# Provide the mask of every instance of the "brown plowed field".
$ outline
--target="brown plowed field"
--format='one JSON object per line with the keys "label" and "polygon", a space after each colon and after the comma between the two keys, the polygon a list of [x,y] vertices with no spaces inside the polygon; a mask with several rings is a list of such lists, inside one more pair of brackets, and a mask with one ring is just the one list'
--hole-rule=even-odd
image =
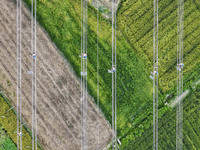
{"label": "brown plowed field", "polygon": [[[37,104],[38,112],[38,137],[45,150],[79,150],[81,147],[81,117],[80,84],[70,67],[61,55],[42,28],[37,24],[37,61],[37,94],[38,106]],[[0,84],[7,97],[12,100],[12,104],[16,107],[16,70],[17,72],[16,57],[17,52],[16,49],[16,2],[13,0],[1,0],[0,7],[0,80]],[[22,13],[23,14],[22,23],[22,104],[23,118],[30,129],[31,127],[31,76],[26,73],[31,69],[31,19],[30,12],[23,6]],[[89,150],[95,150],[96,148],[98,136],[97,123],[97,109],[91,98],[88,98],[88,138]],[[103,148],[108,144],[111,138],[111,129],[109,124],[101,113],[100,118],[100,144]]]}

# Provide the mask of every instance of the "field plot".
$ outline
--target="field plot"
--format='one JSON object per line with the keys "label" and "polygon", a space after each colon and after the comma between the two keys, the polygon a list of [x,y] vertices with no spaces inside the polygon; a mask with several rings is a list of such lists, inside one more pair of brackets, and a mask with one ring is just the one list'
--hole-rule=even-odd
{"label": "field plot", "polygon": [[[171,0],[166,1],[160,0],[159,3],[159,88],[160,92],[159,101],[159,115],[161,119],[163,115],[164,116],[168,116],[168,118],[158,120],[162,124],[164,128],[168,128],[165,125],[165,121],[170,121],[167,119],[171,118],[175,119],[175,114],[166,114],[171,110],[163,104],[169,101],[175,98],[176,92],[176,79],[177,43],[177,1]],[[129,0],[122,0],[119,7],[118,12],[118,27],[122,33],[125,38],[136,53],[139,58],[145,63],[145,67],[148,71],[148,72],[152,71],[153,53],[153,1],[145,0],[137,0],[133,1]],[[193,82],[199,78],[200,68],[200,44],[199,40],[200,36],[199,32],[200,26],[200,19],[199,2],[195,1],[185,1],[184,30],[184,65],[185,63],[184,71],[184,88],[186,89],[190,87]],[[129,149],[133,146],[133,149],[148,149],[152,148],[153,140],[153,129],[151,125],[147,131],[143,122],[139,128],[144,128],[145,133],[138,136],[138,135],[137,132],[129,132],[129,134],[125,140],[127,142],[123,142],[130,146],[128,147],[124,147]],[[173,132],[167,135],[167,140],[173,139],[176,135],[170,136]],[[172,144],[170,148],[174,149],[176,145]],[[172,122],[174,129],[175,129],[176,122]],[[162,142],[163,146],[161,148],[165,149],[166,145]],[[198,106],[194,107],[195,112],[198,110]],[[164,132],[158,134],[163,137]],[[152,122],[152,117],[149,121],[147,122]],[[194,130],[198,129],[195,125]],[[146,141],[150,142],[147,145]],[[184,134],[188,137],[187,133]],[[138,138],[135,140],[136,136]],[[165,94],[169,94],[168,96]],[[141,111],[138,113],[142,113]]]}
{"label": "field plot", "polygon": [[[118,26],[129,43],[136,51],[139,58],[145,62],[145,67],[150,71],[154,68],[152,67],[153,53],[153,1],[145,0],[126,1],[122,0],[120,6],[118,13]],[[176,83],[176,73],[177,51],[177,1],[171,0],[166,1],[164,0],[160,0],[159,3],[159,74],[160,92],[165,93],[171,91]],[[200,16],[200,11],[198,5],[192,1],[185,1],[184,26],[184,62],[185,66],[184,71],[184,76],[192,75],[192,71],[200,61],[199,57],[200,55]],[[185,82],[189,80],[185,80]]]}
{"label": "field plot", "polygon": [[[71,150],[78,150],[81,146],[80,137],[81,125],[81,118],[80,83],[71,71],[69,66],[47,36],[42,28],[38,25],[37,31],[38,39],[37,37],[38,49],[37,80],[38,102],[38,134],[39,140],[44,148],[50,150],[66,150],[66,147]],[[0,5],[1,22],[0,33],[0,81],[3,91],[8,98],[12,100],[12,104],[16,107],[16,4],[14,0],[3,0]],[[23,58],[22,63],[22,107],[24,120],[30,129],[31,125],[31,82],[30,77],[26,72],[30,70],[31,64],[31,40],[30,42],[31,34],[31,25],[30,14],[27,10],[23,8],[22,31],[22,54]],[[90,150],[94,150],[96,146],[98,136],[97,133],[97,108],[89,97],[88,108],[88,142]],[[100,144],[103,148],[110,141],[111,135],[111,131],[109,123],[104,118],[102,114],[100,117],[100,128],[105,129],[101,131],[100,140],[101,138]]]}
{"label": "field plot", "polygon": [[[16,124],[17,117],[12,108],[4,98],[0,94],[0,104],[1,108],[0,113],[1,119],[0,117],[0,132],[2,131],[3,133],[0,138],[0,148],[2,148],[2,150],[17,150],[15,143],[17,143],[17,127],[16,129],[17,123]],[[32,146],[31,141],[32,143],[31,135],[28,129],[23,126],[22,131],[23,129],[23,138],[22,136],[23,143],[22,148],[24,149],[31,150],[32,148]],[[38,146],[38,150],[42,150],[41,147]],[[1,130],[2,127],[3,130]]]}
{"label": "field plot", "polygon": [[[200,115],[200,86],[198,86],[194,92],[191,88],[191,91],[188,96],[184,99],[184,109],[183,130],[183,149],[186,150],[193,150],[200,149],[200,134],[199,136],[200,130],[200,123],[199,119]],[[176,148],[176,109],[174,109],[166,112],[159,121],[159,149],[166,149],[175,150]],[[153,144],[152,139],[153,134],[152,133],[152,127],[151,127],[142,134],[142,136],[133,141],[125,148],[123,149],[135,149],[137,150],[142,149],[146,150],[147,149],[151,149]]]}

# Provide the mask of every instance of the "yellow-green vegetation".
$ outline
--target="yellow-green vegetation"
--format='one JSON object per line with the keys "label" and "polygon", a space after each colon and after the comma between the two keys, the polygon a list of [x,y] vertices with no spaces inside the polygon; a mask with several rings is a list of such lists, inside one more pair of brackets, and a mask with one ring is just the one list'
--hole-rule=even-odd
{"label": "yellow-green vegetation", "polygon": [[[16,148],[17,138],[17,117],[13,109],[9,109],[12,108],[7,99],[6,99],[0,95],[0,107],[1,105],[0,114],[0,125],[4,130],[8,136],[9,137],[3,144],[5,148],[10,148],[11,145],[13,149],[14,150],[18,148]],[[22,141],[23,141],[22,145],[22,149],[32,150],[32,140],[31,135],[29,130],[23,126],[22,129],[23,136],[22,137]],[[14,146],[11,142],[11,140],[14,144],[15,142]],[[39,147],[38,147],[38,149],[43,149]]]}
{"label": "yellow-green vegetation", "polygon": [[[128,41],[131,46],[134,47],[138,55],[145,63],[145,65],[148,70],[152,70],[153,56],[153,0],[122,0],[118,13],[118,26]],[[178,4],[177,0],[160,0],[159,3],[159,74],[160,92],[165,93],[170,91],[176,84],[176,78],[177,70],[176,72],[177,56],[177,4]],[[200,24],[200,10],[198,6],[199,0],[185,1],[184,8],[184,56],[184,76],[192,75],[192,71],[200,61]]]}

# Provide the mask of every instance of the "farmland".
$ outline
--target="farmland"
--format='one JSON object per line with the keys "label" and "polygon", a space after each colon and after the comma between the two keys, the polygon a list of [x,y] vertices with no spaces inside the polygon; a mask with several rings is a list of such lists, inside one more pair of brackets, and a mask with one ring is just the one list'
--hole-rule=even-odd
{"label": "farmland", "polygon": [[[188,149],[192,150],[199,149],[200,147],[200,135],[199,137],[200,129],[200,124],[199,120],[200,114],[200,85],[198,85],[195,90],[191,89],[190,88],[191,91],[188,96],[184,99],[184,106],[183,111],[184,109],[183,134],[184,138],[183,140],[184,144],[183,149],[188,150]],[[159,121],[159,149],[166,149],[175,150],[176,140],[176,109],[172,109],[174,110],[168,110],[162,117]],[[141,137],[139,137],[134,140],[130,142],[128,146],[123,149],[151,149],[152,145],[153,145],[151,136],[152,137],[153,136],[152,131],[152,127],[151,127],[143,133]]]}
{"label": "farmland", "polygon": [[[149,75],[153,68],[152,64],[153,56],[153,1],[145,0],[121,0],[118,11],[117,18],[117,105],[118,136],[121,140],[124,149],[151,149],[152,145],[152,82]],[[177,34],[177,0],[160,0],[159,5],[159,105],[159,145],[161,150],[166,148],[175,149],[175,109],[170,108],[164,104],[173,100],[176,95],[176,88]],[[63,62],[57,58],[49,60],[45,57],[51,57],[56,50],[44,49],[50,45],[44,45],[39,47],[41,51],[40,62],[42,73],[40,81],[40,90],[44,92],[47,97],[50,101],[47,102],[46,98],[40,92],[41,99],[40,106],[41,118],[44,116],[44,110],[52,106],[56,107],[49,111],[48,121],[44,123],[45,130],[51,131],[51,136],[55,132],[60,137],[65,137],[72,132],[78,138],[79,136],[77,130],[74,130],[72,125],[73,117],[69,120],[70,125],[63,123],[67,116],[63,120],[61,111],[67,111],[71,114],[75,111],[76,116],[73,118],[77,118],[81,115],[77,106],[81,103],[78,101],[80,93],[73,93],[67,85],[62,83],[71,81],[71,74],[63,73],[67,70],[65,66],[59,67]],[[75,72],[76,76],[80,78],[81,61],[79,57],[81,50],[81,15],[80,0],[38,0],[37,7],[37,19],[40,24],[47,32],[52,41],[57,47],[70,64]],[[185,149],[189,147],[198,148],[199,142],[199,126],[194,124],[200,116],[198,112],[199,106],[199,85],[195,90],[191,88],[191,84],[199,78],[200,70],[200,50],[200,4],[198,0],[187,0],[185,1],[184,36],[184,89],[190,89],[191,91],[184,101],[184,138]],[[99,35],[100,95],[100,107],[107,120],[111,123],[111,75],[106,72],[111,68],[111,53],[112,33],[110,21],[103,18],[100,13],[99,24]],[[97,40],[97,11],[91,6],[89,6],[88,14],[88,87],[89,93],[96,102],[97,96],[97,84],[97,62],[96,58]],[[53,117],[55,113],[59,115],[62,125],[65,130],[63,133],[58,133],[58,129],[52,127],[55,123]],[[58,95],[54,92],[53,87],[58,89],[61,99],[65,99],[66,92],[71,96],[69,107],[67,102],[58,99]],[[107,125],[104,135],[108,136],[103,144],[108,143],[110,130]],[[65,143],[61,140],[56,138],[54,145],[64,146]],[[30,10],[31,0],[24,0]],[[61,71],[63,74],[61,82],[57,76]],[[74,89],[80,89],[76,80],[70,84],[76,83]],[[42,142],[46,138],[44,134],[40,134],[40,138]],[[95,118],[94,115],[97,111],[92,111],[91,116]],[[53,130],[49,130],[48,123],[50,123]],[[52,42],[42,38],[46,43]],[[70,76],[70,79],[65,80],[66,76]],[[48,92],[45,87],[51,87]],[[45,80],[51,78],[51,82]],[[93,130],[96,124],[92,124]],[[47,103],[51,104],[46,108]],[[79,145],[76,142],[76,149]],[[45,42],[40,42],[41,46]],[[62,86],[66,88],[64,92]],[[49,144],[44,145],[49,148]],[[55,80],[60,83],[54,83]],[[50,139],[47,143],[51,143]],[[26,53],[27,60],[28,54]],[[42,125],[42,119],[40,121]]]}
{"label": "farmland", "polygon": [[[140,59],[142,59],[145,64],[146,69],[150,71],[154,68],[152,67],[153,53],[153,1],[144,0],[142,1],[138,0],[134,1],[122,1],[118,13],[118,25],[123,34],[126,38],[130,45],[135,48],[136,52]],[[171,0],[166,1],[164,0],[160,0],[159,3],[159,67],[159,74],[160,92],[165,93],[171,91],[176,83],[176,68],[175,68],[177,60],[177,5],[177,1]],[[200,50],[200,11],[198,5],[190,0],[186,0],[184,8],[185,9],[184,16],[184,61],[185,65],[184,72],[184,76],[191,75],[191,71],[200,61],[199,57],[200,53],[199,48]]]}
{"label": "farmland", "polygon": [[[118,42],[117,62],[118,69],[117,76],[118,76],[117,83],[118,92],[117,101],[121,105],[118,105],[118,130],[119,136],[128,132],[132,123],[142,119],[143,115],[138,115],[133,122],[133,117],[136,113],[137,108],[144,107],[147,103],[151,103],[151,82],[144,68],[143,62],[139,60],[120,32],[118,32],[118,37],[117,44]],[[38,20],[48,33],[53,41],[71,64],[79,78],[80,76],[80,64],[81,62],[78,58],[80,51],[81,24],[80,19],[81,11],[79,1],[69,0],[71,1],[62,0],[56,1],[41,1],[38,4]],[[99,23],[99,51],[100,55],[99,59],[100,65],[100,107],[107,119],[111,122],[111,75],[107,73],[107,69],[111,69],[111,27],[110,23],[100,16]],[[88,84],[89,92],[96,100],[96,46],[96,11],[91,7],[89,7],[88,28]],[[30,1],[27,0],[26,2],[30,5]]]}
{"label": "farmland", "polygon": [[[175,121],[175,114],[167,113],[172,111],[163,105],[162,101],[163,102],[167,101],[167,102],[171,101],[176,94],[176,68],[177,54],[176,50],[177,46],[177,1],[168,0],[170,1],[159,0],[159,5],[159,72],[159,89],[160,93],[159,116],[167,116]],[[120,30],[130,45],[132,47],[133,47],[137,55],[144,63],[146,69],[150,72],[153,68],[152,66],[153,54],[153,1],[148,1],[146,0],[142,1],[138,0],[134,1],[128,1],[122,0],[120,6],[118,10],[118,25]],[[184,62],[185,66],[184,71],[184,90],[190,87],[192,82],[196,81],[199,77],[200,69],[200,58],[199,60],[200,52],[199,33],[200,21],[200,17],[199,4],[197,4],[197,1],[185,1],[184,28]],[[143,149],[147,149],[151,148],[153,143],[152,139],[153,133],[151,125],[148,129],[145,126],[147,123],[152,121],[152,119],[148,120],[146,119],[143,124],[141,131],[147,130],[144,134],[139,133],[138,137],[138,132],[134,132],[134,128],[130,134],[124,139],[124,143],[125,143],[134,149],[138,149],[142,147]],[[168,140],[175,138],[175,133],[172,138],[169,134],[174,133],[175,129],[176,122],[172,123],[174,130],[170,132],[167,137],[164,133],[169,133],[165,130],[163,134],[159,132],[159,136],[166,138],[167,142],[163,143],[158,145],[163,145],[162,149],[165,149],[167,146]],[[165,121],[169,121],[168,119],[164,120],[163,117],[159,121],[161,125],[165,126]],[[168,147],[169,150],[175,148],[175,145],[171,143],[171,147]],[[197,111],[199,106],[193,107],[193,111]],[[166,93],[169,95],[167,99],[165,97]],[[184,133],[185,136],[189,136],[188,133]],[[145,143],[147,140],[149,144]],[[197,126],[193,129],[196,130]],[[187,143],[191,143],[188,140]],[[175,112],[174,108],[173,112]]]}
{"label": "farmland", "polygon": [[[124,1],[122,0],[118,12],[118,36],[117,43],[118,47],[117,58],[117,85],[118,89],[117,102],[119,104],[117,108],[118,118],[118,133],[122,138],[123,143],[134,138],[130,133],[135,133],[137,138],[147,129],[151,126],[152,114],[152,83],[148,77],[152,67],[153,37],[153,2],[145,0],[143,1]],[[80,4],[78,0],[61,0],[59,1],[41,1],[38,5],[38,20],[48,33],[57,46],[71,64],[75,71],[78,77],[80,77],[80,60],[77,59],[80,52],[81,28],[80,19],[81,19]],[[169,109],[164,106],[165,96],[169,93],[173,93],[172,96],[175,96],[176,74],[176,32],[176,19],[177,2],[171,0],[167,1],[161,0],[159,3],[159,28],[162,32],[159,33],[159,66],[160,114],[160,118]],[[185,45],[184,52],[184,61],[185,65],[184,74],[184,85],[189,86],[190,82],[198,77],[198,67],[197,65],[200,61],[198,48],[199,50],[199,11],[196,5],[187,0],[185,6],[185,26],[187,27],[184,33],[184,41]],[[105,72],[111,67],[111,23],[100,16],[99,25],[100,69],[100,106],[107,119],[111,122],[111,76]],[[88,29],[88,86],[90,94],[96,99],[96,35],[96,10],[89,6]],[[26,0],[27,3],[30,7],[30,1]]]}
{"label": "farmland", "polygon": [[[38,60],[37,65],[37,97],[38,101],[37,105],[38,135],[38,140],[42,145],[45,150],[61,150],[67,147],[71,150],[77,150],[81,145],[81,118],[80,83],[69,64],[64,58],[39,24],[37,26],[37,42],[38,52],[37,56]],[[1,32],[0,37],[1,44],[0,45],[0,83],[1,91],[10,101],[14,108],[17,108],[16,87],[17,70],[16,65],[16,1],[12,0],[3,0],[0,4],[0,11],[2,24],[0,27]],[[30,130],[32,126],[31,103],[31,80],[30,75],[26,72],[31,69],[31,15],[27,8],[22,5],[22,15],[23,13],[22,24],[23,29],[22,32],[22,74],[22,111],[23,123],[24,121]],[[105,147],[110,140],[111,136],[111,130],[108,122],[100,111],[99,121],[96,107],[90,96],[88,96],[88,142],[90,146],[88,148],[91,150],[95,149],[98,137],[96,133],[97,131],[97,123],[104,128],[100,136],[101,137],[100,144],[102,148]],[[10,123],[14,126],[15,130],[17,129],[16,119],[11,119]],[[5,130],[12,132],[13,128],[9,126]],[[23,140],[23,145],[25,145],[26,140]]]}

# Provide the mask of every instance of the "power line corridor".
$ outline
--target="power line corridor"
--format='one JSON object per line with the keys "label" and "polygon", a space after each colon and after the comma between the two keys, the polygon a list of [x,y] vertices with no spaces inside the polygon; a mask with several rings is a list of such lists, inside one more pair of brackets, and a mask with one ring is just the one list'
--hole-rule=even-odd
{"label": "power line corridor", "polygon": [[[31,127],[32,125],[32,143],[29,144],[32,145],[32,150],[37,150],[37,56],[36,58],[37,52],[37,28],[36,23],[37,25],[36,16],[36,11],[37,7],[36,0],[32,0],[31,5],[31,57],[30,55],[31,61],[31,70],[27,70],[27,74],[31,76],[31,104],[32,122]],[[23,123],[22,114],[22,85],[22,63],[23,59],[22,50],[22,15],[23,17],[22,10],[22,0],[17,0],[17,17],[16,15],[17,21],[17,56],[16,60],[17,64],[17,87],[16,85],[17,93],[17,132],[16,130],[17,136],[17,148],[18,150],[22,150],[23,144],[23,140],[22,142],[23,136],[23,125],[26,123]]]}

